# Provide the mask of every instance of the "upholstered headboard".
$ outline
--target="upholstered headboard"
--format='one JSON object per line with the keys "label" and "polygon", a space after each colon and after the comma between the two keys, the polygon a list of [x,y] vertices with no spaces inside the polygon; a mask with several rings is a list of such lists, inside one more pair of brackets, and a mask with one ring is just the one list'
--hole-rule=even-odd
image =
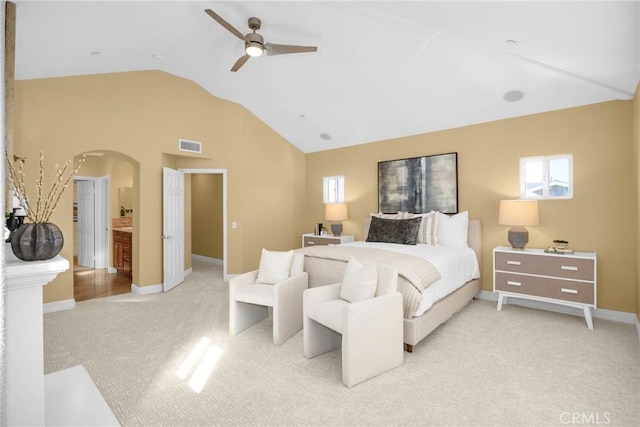
{"label": "upholstered headboard", "polygon": [[[473,219],[469,219],[468,228],[468,238],[467,242],[470,248],[472,248],[474,251],[478,260],[478,264],[482,267],[482,225],[480,220]],[[368,235],[371,218],[365,218],[363,222],[363,240],[365,240]]]}

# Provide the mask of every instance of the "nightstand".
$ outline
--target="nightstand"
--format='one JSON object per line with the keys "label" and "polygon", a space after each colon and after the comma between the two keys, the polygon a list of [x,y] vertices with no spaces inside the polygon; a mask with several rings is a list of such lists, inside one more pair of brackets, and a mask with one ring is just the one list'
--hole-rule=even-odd
{"label": "nightstand", "polygon": [[355,240],[353,235],[343,235],[339,236],[329,235],[316,235],[312,233],[302,234],[302,247],[316,246],[321,245],[329,245],[346,243],[351,242]]}
{"label": "nightstand", "polygon": [[509,297],[547,302],[582,309],[589,329],[593,329],[591,308],[596,308],[596,271],[597,257],[595,252],[575,252],[571,254],[553,254],[547,253],[542,249],[514,249],[510,247],[500,246],[493,249],[494,285],[494,292],[498,292],[498,303],[497,308],[499,312]]}

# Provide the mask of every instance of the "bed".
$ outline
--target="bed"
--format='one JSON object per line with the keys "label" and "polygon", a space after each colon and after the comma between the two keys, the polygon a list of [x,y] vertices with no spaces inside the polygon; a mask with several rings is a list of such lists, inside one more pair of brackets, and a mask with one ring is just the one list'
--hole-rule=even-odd
{"label": "bed", "polygon": [[[305,270],[309,275],[309,287],[321,286],[340,281],[347,262],[350,256],[367,261],[381,262],[397,266],[400,272],[399,289],[403,293],[404,319],[404,340],[407,352],[412,352],[414,346],[457,312],[467,305],[481,290],[480,273],[482,236],[480,220],[468,219],[466,223],[466,247],[424,244],[404,244],[360,241],[334,246],[320,246],[304,248],[296,250],[305,254]],[[364,220],[364,236],[369,236],[370,217]],[[434,278],[432,270],[421,268],[425,258],[437,273]]]}

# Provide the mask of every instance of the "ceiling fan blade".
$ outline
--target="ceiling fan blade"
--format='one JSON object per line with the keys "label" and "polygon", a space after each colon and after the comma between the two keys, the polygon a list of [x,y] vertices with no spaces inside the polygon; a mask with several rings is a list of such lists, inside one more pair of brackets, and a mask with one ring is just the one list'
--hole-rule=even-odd
{"label": "ceiling fan blade", "polygon": [[235,72],[247,62],[250,57],[248,54],[245,54],[245,55],[239,58],[236,62],[231,69],[232,72]]}
{"label": "ceiling fan blade", "polygon": [[271,55],[290,54],[295,53],[316,52],[318,47],[314,46],[304,46],[286,45],[266,43],[265,48],[267,55]]}
{"label": "ceiling fan blade", "polygon": [[205,9],[205,12],[216,21],[225,28],[237,37],[246,42],[247,42],[246,37],[238,30],[216,13],[210,9]]}

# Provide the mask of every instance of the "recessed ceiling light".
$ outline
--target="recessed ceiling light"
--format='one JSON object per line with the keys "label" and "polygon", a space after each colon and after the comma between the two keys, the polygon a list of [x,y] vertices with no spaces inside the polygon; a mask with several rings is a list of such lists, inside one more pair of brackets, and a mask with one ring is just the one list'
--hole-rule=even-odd
{"label": "recessed ceiling light", "polygon": [[504,99],[509,102],[515,102],[519,101],[524,97],[524,93],[522,91],[516,90],[513,90],[506,92],[503,96]]}
{"label": "recessed ceiling light", "polygon": [[505,42],[505,43],[514,45],[518,43],[515,40],[511,39],[507,39]]}
{"label": "recessed ceiling light", "polygon": [[151,56],[155,59],[162,59],[164,56],[164,54],[155,54]]}
{"label": "recessed ceiling light", "polygon": [[93,51],[92,50],[91,55],[96,56],[101,54],[101,52],[99,51]]}
{"label": "recessed ceiling light", "polygon": [[319,137],[325,140],[329,140],[331,139],[331,135],[330,135],[326,133],[320,133]]}
{"label": "recessed ceiling light", "polygon": [[298,116],[302,119],[305,119],[307,117],[303,114],[301,114]]}

